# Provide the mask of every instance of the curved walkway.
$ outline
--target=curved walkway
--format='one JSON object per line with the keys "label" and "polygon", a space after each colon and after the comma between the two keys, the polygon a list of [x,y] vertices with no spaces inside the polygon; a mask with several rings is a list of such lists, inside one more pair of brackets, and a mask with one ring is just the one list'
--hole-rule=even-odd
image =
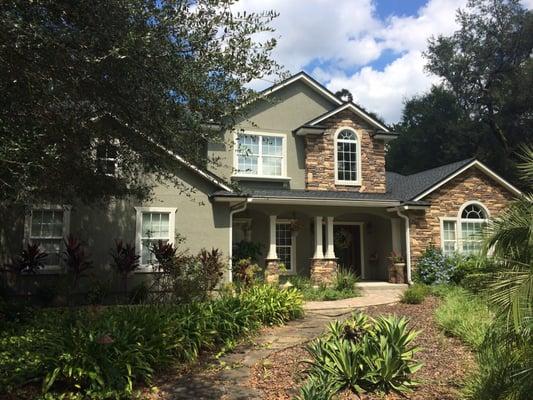
{"label": "curved walkway", "polygon": [[238,346],[234,351],[223,356],[218,361],[220,370],[213,374],[205,371],[198,373],[192,373],[181,377],[177,380],[160,385],[163,399],[221,399],[228,400],[261,399],[261,392],[248,388],[243,384],[249,379],[252,367],[259,362],[276,352],[305,343],[319,336],[330,321],[348,318],[355,309],[376,305],[394,303],[398,301],[398,297],[405,289],[406,285],[395,285],[388,288],[362,288],[362,293],[360,297],[335,301],[307,302],[304,307],[306,312],[304,318],[290,322],[286,325],[264,329],[258,337],[254,338],[253,343],[249,343]]}

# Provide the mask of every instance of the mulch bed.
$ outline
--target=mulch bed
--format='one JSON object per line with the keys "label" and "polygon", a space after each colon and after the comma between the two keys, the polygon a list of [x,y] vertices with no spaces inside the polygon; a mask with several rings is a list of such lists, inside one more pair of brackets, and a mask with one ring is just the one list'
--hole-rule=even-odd
{"label": "mulch bed", "polygon": [[[428,297],[421,305],[395,304],[369,307],[364,311],[373,317],[381,314],[407,316],[410,320],[411,327],[421,332],[415,342],[422,349],[416,354],[416,359],[425,365],[415,374],[415,379],[420,385],[411,393],[407,394],[407,398],[422,400],[454,400],[458,398],[462,382],[465,376],[475,365],[472,353],[457,339],[445,336],[434,321],[434,311],[440,299],[433,297]],[[272,354],[267,360],[254,366],[251,378],[248,383],[251,387],[262,390],[265,394],[263,399],[274,400],[291,399],[298,393],[298,389],[305,379],[305,365],[300,362],[308,357],[303,345]],[[402,397],[392,394],[387,396],[379,395],[365,395],[363,399],[401,399]],[[356,398],[352,393],[343,393],[338,398],[345,399]]]}

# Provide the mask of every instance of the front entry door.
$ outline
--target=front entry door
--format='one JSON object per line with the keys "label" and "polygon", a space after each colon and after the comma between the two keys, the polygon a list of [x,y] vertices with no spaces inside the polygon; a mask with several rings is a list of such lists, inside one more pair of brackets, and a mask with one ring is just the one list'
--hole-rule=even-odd
{"label": "front entry door", "polygon": [[362,273],[361,258],[361,225],[336,225],[334,227],[334,248],[335,254],[338,259],[338,263],[339,267],[352,271],[358,276],[361,277]]}

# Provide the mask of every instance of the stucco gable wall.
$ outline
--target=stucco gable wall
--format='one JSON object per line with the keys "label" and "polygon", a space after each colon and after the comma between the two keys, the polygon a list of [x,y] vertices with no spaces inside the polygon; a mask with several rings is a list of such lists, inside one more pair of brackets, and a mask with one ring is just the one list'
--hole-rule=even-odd
{"label": "stucco gable wall", "polygon": [[[312,119],[334,108],[334,104],[329,101],[305,84],[298,81],[275,92],[265,100],[260,100],[249,106],[245,117],[237,123],[235,130],[245,130],[258,132],[283,134],[286,138],[287,148],[287,174],[291,179],[289,183],[291,189],[303,189],[305,185],[304,173],[305,169],[305,160],[304,138],[294,135],[292,131]],[[227,131],[223,135],[218,143],[209,143],[208,148],[208,154],[212,157],[217,158],[219,165],[210,167],[213,172],[229,181],[233,171],[233,155],[234,131]]]}
{"label": "stucco gable wall", "polygon": [[[313,190],[332,190],[379,193],[386,193],[385,162],[385,150],[383,141],[373,139],[370,134],[375,128],[349,110],[345,110],[319,124],[328,127],[323,135],[306,135],[306,188]],[[353,186],[339,185],[335,184],[335,156],[334,137],[337,130],[342,127],[351,127],[358,133],[361,140],[361,186]]]}
{"label": "stucco gable wall", "polygon": [[441,247],[440,217],[457,217],[460,207],[468,201],[476,201],[482,203],[487,209],[492,218],[500,214],[514,197],[512,193],[477,168],[473,167],[451,180],[422,200],[431,202],[431,206],[425,211],[410,211],[411,251],[412,260],[416,261],[431,242],[437,247]]}

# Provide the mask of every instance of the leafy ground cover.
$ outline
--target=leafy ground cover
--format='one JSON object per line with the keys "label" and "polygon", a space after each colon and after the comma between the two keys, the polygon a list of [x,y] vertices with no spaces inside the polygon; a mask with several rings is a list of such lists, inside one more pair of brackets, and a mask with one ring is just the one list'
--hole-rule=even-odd
{"label": "leafy ground cover", "polygon": [[[420,347],[415,357],[416,361],[421,362],[424,366],[414,374],[414,380],[420,384],[407,396],[411,399],[424,400],[456,400],[459,396],[463,381],[468,372],[474,365],[473,356],[469,348],[456,338],[443,335],[442,330],[435,321],[434,315],[435,309],[443,300],[434,296],[429,296],[420,304],[411,305],[402,303],[369,307],[363,311],[374,318],[383,315],[389,315],[404,316],[409,318],[409,327],[421,333],[414,339],[413,344]],[[268,363],[276,367],[265,369],[264,362],[258,364],[254,367],[252,377],[247,384],[251,387],[262,390],[264,394],[264,399],[271,400],[286,400],[291,399],[298,394],[298,388],[305,383],[305,373],[306,365],[301,361],[309,358],[304,344],[275,353],[268,358]],[[384,397],[379,395],[365,395],[364,399],[401,399],[400,395],[390,394]],[[344,391],[338,398],[343,399],[353,398],[353,394]]]}
{"label": "leafy ground cover", "polygon": [[216,300],[183,305],[162,305],[124,306],[72,309],[61,309],[42,311],[22,323],[7,323],[0,336],[0,392],[11,398],[35,398],[40,393],[40,387],[26,385],[33,382],[42,385],[49,399],[55,392],[71,393],[74,398],[130,398],[135,395],[137,384],[149,385],[155,374],[166,367],[196,360],[202,351],[222,351],[232,348],[238,341],[257,330],[262,325],[276,325],[301,316],[303,303],[301,294],[293,289],[281,290],[269,285],[255,285],[235,295],[228,293]]}
{"label": "leafy ground cover", "polygon": [[357,285],[358,279],[356,275],[349,271],[339,270],[332,285],[328,286],[324,285],[314,285],[309,278],[298,276],[289,277],[288,281],[301,292],[305,300],[310,301],[320,301],[337,300],[356,297],[360,296],[360,291]]}

